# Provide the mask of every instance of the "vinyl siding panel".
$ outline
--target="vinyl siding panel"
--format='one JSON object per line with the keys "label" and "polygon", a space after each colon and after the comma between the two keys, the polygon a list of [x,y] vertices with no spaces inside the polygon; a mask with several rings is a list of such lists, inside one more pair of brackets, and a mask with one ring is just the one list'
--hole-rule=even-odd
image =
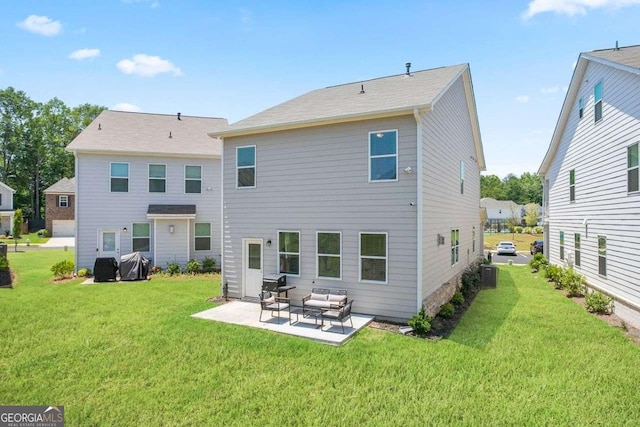
{"label": "vinyl siding panel", "polygon": [[[589,283],[617,297],[631,302],[640,308],[640,194],[627,194],[627,146],[640,141],[640,76],[595,63],[589,62],[575,102],[574,111],[562,135],[560,145],[545,177],[549,180],[549,255],[551,263],[560,264],[573,261],[574,242],[573,233],[581,233],[581,266],[575,269],[587,277]],[[607,236],[607,276],[603,277],[598,274],[598,235]],[[594,105],[593,86],[603,80],[603,120],[594,124]],[[569,202],[569,172],[575,168],[575,202]],[[559,231],[565,232],[565,261],[559,259]],[[584,117],[579,120],[577,102],[581,96],[584,101]]]}
{"label": "vinyl siding panel", "polygon": [[2,186],[0,186],[0,210],[13,210],[13,193],[9,190]]}
{"label": "vinyl siding panel", "polygon": [[[443,284],[461,272],[471,263],[483,255],[483,229],[479,215],[480,197],[480,170],[476,160],[476,154],[468,108],[465,95],[463,82],[460,77],[440,100],[432,111],[422,114],[422,125],[423,213],[423,230],[424,238],[422,244],[423,261],[422,282],[422,297],[426,298]],[[451,229],[460,229],[459,262],[451,267]],[[460,191],[459,169],[461,160],[465,167],[464,195]],[[445,243],[441,245],[436,244],[438,234],[445,236]],[[475,252],[473,251],[472,228],[476,228]]]}
{"label": "vinyl siding panel", "polygon": [[[120,237],[120,256],[132,252],[132,223],[151,222],[151,251],[143,254],[152,259],[155,265],[165,268],[168,262],[177,261],[184,267],[189,258],[203,259],[208,256],[220,261],[220,238],[221,160],[194,158],[171,158],[147,156],[98,155],[78,154],[76,158],[77,184],[76,268],[93,268],[98,248],[98,229],[118,230]],[[158,221],[155,236],[153,220],[147,219],[148,204],[196,204],[196,220],[191,220],[188,225],[185,219],[170,221]],[[129,162],[129,193],[110,193],[110,166],[111,162]],[[167,165],[166,193],[148,193],[148,163]],[[184,194],[184,165],[202,165],[202,194]],[[194,251],[194,222],[212,222],[212,251]],[[174,233],[167,232],[169,223],[175,226]],[[187,227],[189,227],[189,240],[187,244]],[[153,253],[154,244],[158,252]]]}
{"label": "vinyl siding panel", "polygon": [[[225,139],[223,146],[224,168],[224,280],[228,283],[230,295],[244,296],[242,276],[242,238],[257,238],[273,241],[272,246],[264,246],[264,275],[278,271],[277,230],[300,230],[301,264],[300,277],[288,277],[287,282],[298,287],[288,295],[297,303],[315,287],[346,288],[354,302],[354,311],[370,313],[389,318],[407,318],[416,312],[417,230],[417,207],[409,205],[416,202],[417,175],[402,172],[407,166],[416,167],[416,125],[411,115],[400,117],[302,129]],[[369,132],[398,129],[398,182],[368,182],[369,165],[368,150]],[[388,283],[382,284],[359,282],[359,232],[388,232]],[[338,231],[342,233],[342,281],[316,278],[316,231]],[[256,188],[236,188],[236,147],[247,145],[256,145]]]}

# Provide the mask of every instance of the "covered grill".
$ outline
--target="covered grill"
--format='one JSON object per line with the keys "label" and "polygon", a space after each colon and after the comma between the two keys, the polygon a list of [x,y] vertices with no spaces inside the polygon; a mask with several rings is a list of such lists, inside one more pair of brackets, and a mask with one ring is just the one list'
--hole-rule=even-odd
{"label": "covered grill", "polygon": [[94,268],[94,282],[101,282],[116,281],[116,273],[118,269],[118,264],[115,258],[111,257],[99,257],[95,259]]}
{"label": "covered grill", "polygon": [[139,252],[134,252],[134,253],[123,255],[120,262],[120,280],[125,281],[146,280],[148,276],[150,261]]}

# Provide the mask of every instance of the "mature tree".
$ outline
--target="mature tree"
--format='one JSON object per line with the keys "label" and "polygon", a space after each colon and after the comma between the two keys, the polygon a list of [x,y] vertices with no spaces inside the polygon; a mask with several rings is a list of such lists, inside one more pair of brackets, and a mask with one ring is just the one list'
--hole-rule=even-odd
{"label": "mature tree", "polygon": [[530,203],[534,203],[540,205],[542,204],[542,177],[536,174],[532,174],[527,172],[522,174],[520,178],[520,185],[522,189],[523,198],[520,203],[523,204]]}
{"label": "mature tree", "polygon": [[525,206],[525,222],[528,227],[532,227],[536,226],[538,222],[540,217],[539,212],[539,205],[535,203],[530,203]]}
{"label": "mature tree", "polygon": [[489,197],[498,200],[505,200],[506,193],[505,186],[503,182],[498,176],[494,175],[481,175],[480,181],[481,187],[481,198]]}
{"label": "mature tree", "polygon": [[14,184],[12,178],[16,178],[16,172],[13,163],[24,139],[27,132],[27,124],[33,117],[36,104],[22,91],[16,91],[14,88],[10,87],[0,91],[0,179],[4,182],[10,185]]}

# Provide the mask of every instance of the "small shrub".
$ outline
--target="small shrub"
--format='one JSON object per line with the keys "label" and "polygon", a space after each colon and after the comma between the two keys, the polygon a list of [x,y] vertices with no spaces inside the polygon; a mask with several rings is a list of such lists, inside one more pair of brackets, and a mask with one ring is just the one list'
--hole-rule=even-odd
{"label": "small shrub", "polygon": [[519,226],[515,226],[514,229],[515,233],[521,234],[522,232],[523,234],[523,227]]}
{"label": "small shrub", "polygon": [[586,294],[585,301],[585,306],[588,311],[593,313],[602,314],[610,314],[613,309],[613,298],[610,297],[598,291],[594,291]]}
{"label": "small shrub", "polygon": [[571,269],[565,269],[560,279],[560,283],[563,290],[564,289],[569,297],[578,297],[584,295],[585,291],[585,285],[586,281],[583,276],[575,272]]}
{"label": "small shrub", "polygon": [[188,273],[193,275],[199,272],[201,268],[201,262],[195,259],[193,259],[188,262],[187,263],[185,268],[187,272]]}
{"label": "small shrub", "polygon": [[418,314],[414,315],[408,322],[408,325],[412,327],[415,333],[420,336],[424,336],[430,331],[431,327],[431,320],[426,314],[423,307]]}
{"label": "small shrub", "polygon": [[91,270],[86,268],[81,268],[83,269],[79,269],[77,275],[79,277],[86,277],[90,275],[91,274]]}
{"label": "small shrub", "polygon": [[159,266],[153,266],[151,270],[152,274],[157,274],[162,272],[162,268]]}
{"label": "small shrub", "polygon": [[455,293],[451,299],[451,303],[458,306],[462,305],[465,301],[464,297],[462,293],[458,291],[458,292]]}
{"label": "small shrub", "polygon": [[556,265],[550,264],[552,265],[547,265],[545,269],[545,277],[551,281],[557,283],[559,282],[559,278],[562,270],[562,268]]}
{"label": "small shrub", "polygon": [[45,238],[48,237],[49,233],[47,229],[42,229],[37,232],[37,235]]}
{"label": "small shrub", "polygon": [[9,263],[7,257],[0,255],[0,271],[7,271],[9,268]]}
{"label": "small shrub", "polygon": [[530,227],[526,227],[523,229],[523,233],[527,234],[531,234],[532,232],[532,228]]}
{"label": "small shrub", "polygon": [[538,234],[542,234],[543,232],[543,227],[540,226],[536,226],[534,229],[535,233]]}
{"label": "small shrub", "polygon": [[531,260],[529,264],[529,265],[532,269],[533,270],[537,271],[542,267],[548,265],[548,261],[541,252],[537,252]]}
{"label": "small shrub", "polygon": [[480,275],[480,266],[471,266],[464,271],[461,277],[461,291],[464,296],[467,297],[477,288],[481,280]]}
{"label": "small shrub", "polygon": [[54,274],[55,278],[61,279],[64,278],[71,277],[75,266],[73,261],[69,260],[65,260],[57,263],[52,266],[51,270]]}
{"label": "small shrub", "polygon": [[491,264],[491,261],[487,258],[483,258],[482,262],[480,263],[483,264],[487,265]]}
{"label": "small shrub", "polygon": [[444,303],[446,304],[442,305],[438,314],[440,316],[444,318],[452,318],[455,313],[455,306],[451,303]]}
{"label": "small shrub", "polygon": [[166,273],[171,276],[181,274],[182,272],[180,265],[176,262],[175,261],[167,264]]}
{"label": "small shrub", "polygon": [[213,272],[216,266],[216,259],[209,257],[205,257],[205,258],[202,263],[202,270],[205,272]]}

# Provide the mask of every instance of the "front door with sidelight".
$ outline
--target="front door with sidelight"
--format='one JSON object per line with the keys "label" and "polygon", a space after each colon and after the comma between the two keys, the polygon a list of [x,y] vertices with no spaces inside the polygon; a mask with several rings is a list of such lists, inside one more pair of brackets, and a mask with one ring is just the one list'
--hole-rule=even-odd
{"label": "front door with sidelight", "polygon": [[258,297],[262,289],[263,271],[262,261],[263,255],[262,245],[263,243],[262,239],[244,239],[243,275],[244,279],[244,295],[251,297]]}

